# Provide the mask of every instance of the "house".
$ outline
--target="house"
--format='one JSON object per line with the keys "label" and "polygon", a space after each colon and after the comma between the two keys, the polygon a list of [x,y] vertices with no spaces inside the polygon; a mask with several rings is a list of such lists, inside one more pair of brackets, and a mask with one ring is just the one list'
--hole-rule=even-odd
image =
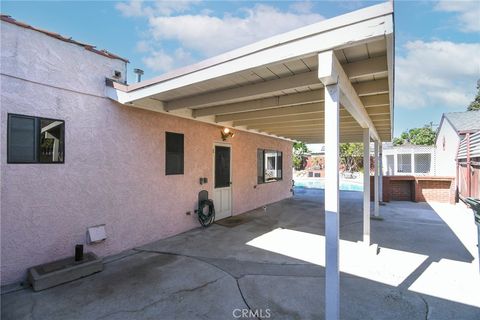
{"label": "house", "polygon": [[223,141],[221,132],[224,127],[160,113],[123,106],[105,96],[105,78],[116,76],[118,81],[123,82],[126,74],[127,60],[112,54],[24,24],[2,15],[1,83],[2,194],[2,271],[1,278],[3,284],[23,279],[27,268],[73,254],[74,244],[85,243],[85,234],[88,227],[105,224],[107,240],[102,243],[88,246],[88,250],[104,256],[185,231],[199,225],[195,212],[199,191],[206,189],[214,199],[217,219],[241,213],[291,196],[291,170],[282,170],[291,166],[292,141],[235,129],[235,137]]}
{"label": "house", "polygon": [[312,152],[307,156],[305,169],[307,178],[308,177],[316,177],[314,178],[324,177],[324,163],[325,159],[324,152]]}
{"label": "house", "polygon": [[461,198],[471,197],[476,198],[480,198],[480,130],[475,133],[466,133],[459,146],[456,159],[457,163],[457,190]]}
{"label": "house", "polygon": [[436,158],[435,147],[433,146],[414,145],[409,143],[401,145],[395,146],[391,143],[383,143],[382,147],[383,153],[383,175],[391,176],[396,175],[407,175],[434,176],[436,175],[435,168],[435,162]]}
{"label": "house", "polygon": [[467,111],[465,112],[459,112],[445,113],[443,114],[437,131],[437,135],[435,143],[436,161],[436,174],[439,176],[447,176],[456,177],[456,160],[458,149],[460,142],[465,136],[468,133],[473,133],[480,130],[480,111]]}
{"label": "house", "polygon": [[[85,230],[90,226],[105,224],[107,239],[99,244],[87,244],[88,250],[106,256],[199,226],[195,212],[199,191],[207,189],[215,205],[217,220],[241,213],[290,196],[292,142],[325,143],[325,209],[326,295],[325,313],[327,319],[339,319],[339,142],[373,142],[376,169],[381,161],[379,144],[392,139],[394,47],[393,3],[386,2],[300,28],[232,51],[154,78],[131,84],[125,83],[126,60],[108,52],[2,17],[1,79],[2,127],[1,171],[2,175],[2,281],[6,283],[21,279],[27,267],[71,254],[75,244],[85,242]],[[363,241],[370,245],[370,180],[367,174],[364,178],[363,219]],[[374,216],[379,214],[379,170],[374,170]],[[363,159],[370,159],[370,151],[366,147]]]}

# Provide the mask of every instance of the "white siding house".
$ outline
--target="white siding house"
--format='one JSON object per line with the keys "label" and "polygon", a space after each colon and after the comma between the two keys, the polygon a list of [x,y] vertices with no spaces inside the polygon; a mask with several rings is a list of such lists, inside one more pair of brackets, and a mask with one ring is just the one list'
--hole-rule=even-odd
{"label": "white siding house", "polygon": [[435,171],[438,176],[456,176],[456,158],[460,141],[464,138],[467,132],[475,132],[480,130],[480,111],[469,111],[465,112],[447,113],[443,114],[437,133],[436,144],[435,142],[436,158],[436,166]]}
{"label": "white siding house", "polygon": [[401,175],[432,176],[436,175],[435,164],[436,157],[435,146],[424,146],[408,144],[406,145],[394,146],[390,143],[383,143],[383,174],[388,176],[395,175]]}

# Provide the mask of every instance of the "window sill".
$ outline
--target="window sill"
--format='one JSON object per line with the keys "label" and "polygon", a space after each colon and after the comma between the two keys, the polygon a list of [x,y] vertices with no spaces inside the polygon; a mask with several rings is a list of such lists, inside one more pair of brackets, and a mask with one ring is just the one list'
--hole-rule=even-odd
{"label": "window sill", "polygon": [[283,181],[283,179],[274,179],[276,180],[272,180],[266,181],[262,183],[259,184],[267,184],[277,182]]}

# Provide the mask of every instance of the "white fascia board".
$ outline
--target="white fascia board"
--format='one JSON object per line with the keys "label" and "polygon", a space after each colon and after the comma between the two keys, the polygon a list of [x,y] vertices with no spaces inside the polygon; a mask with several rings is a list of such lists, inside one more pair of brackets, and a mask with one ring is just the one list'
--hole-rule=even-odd
{"label": "white fascia board", "polygon": [[394,61],[395,57],[394,52],[394,34],[392,33],[387,35],[386,36],[387,57],[388,73],[389,95],[390,104],[391,124],[391,134],[392,140],[394,135],[394,87],[395,89],[394,83],[395,79],[394,74]]}
{"label": "white fascia board", "polygon": [[[293,38],[289,32],[288,36],[289,40],[279,41],[276,45],[257,51],[251,51],[240,57],[183,75],[128,92],[127,102],[139,99],[204,81],[270,64],[277,63],[298,57],[310,55],[323,51],[376,39],[384,36],[393,32],[392,10],[387,10],[382,6],[369,8],[374,10],[359,10],[358,15],[352,13],[322,22],[328,23],[329,29],[321,23],[313,25],[291,32],[297,36]],[[315,32],[310,29],[320,29]],[[319,28],[320,24],[324,28]]]}
{"label": "white fascia board", "polygon": [[225,53],[205,60],[195,64],[173,71],[161,76],[130,85],[131,90],[135,90],[143,87],[148,86],[180,76],[213,66],[222,63],[250,54],[253,52],[258,52],[288,42],[345,26],[351,24],[371,19],[382,16],[393,14],[393,4],[391,0],[386,2],[365,8],[352,12],[325,20],[293,30],[282,34],[265,39],[257,42]]}
{"label": "white fascia board", "polygon": [[327,51],[319,54],[318,57],[318,75],[319,79],[325,86],[334,84],[338,84],[341,92],[340,98],[340,102],[344,107],[360,125],[362,128],[370,128],[370,132],[373,138],[379,142],[380,138],[373,123],[366,110],[361,100],[358,96],[349,79],[335,55],[334,51]]}
{"label": "white fascia board", "polygon": [[106,96],[109,98],[122,104],[125,104],[131,101],[132,101],[129,96],[128,92],[123,91],[115,88],[114,87],[106,86]]}

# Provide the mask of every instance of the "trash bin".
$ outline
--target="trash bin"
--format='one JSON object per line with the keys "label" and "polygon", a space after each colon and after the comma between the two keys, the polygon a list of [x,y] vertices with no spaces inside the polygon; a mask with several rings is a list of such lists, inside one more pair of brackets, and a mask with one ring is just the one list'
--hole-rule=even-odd
{"label": "trash bin", "polygon": [[479,257],[479,269],[480,267],[480,199],[469,198],[465,198],[465,202],[470,206],[474,213],[474,219],[475,223],[477,226],[477,246]]}

